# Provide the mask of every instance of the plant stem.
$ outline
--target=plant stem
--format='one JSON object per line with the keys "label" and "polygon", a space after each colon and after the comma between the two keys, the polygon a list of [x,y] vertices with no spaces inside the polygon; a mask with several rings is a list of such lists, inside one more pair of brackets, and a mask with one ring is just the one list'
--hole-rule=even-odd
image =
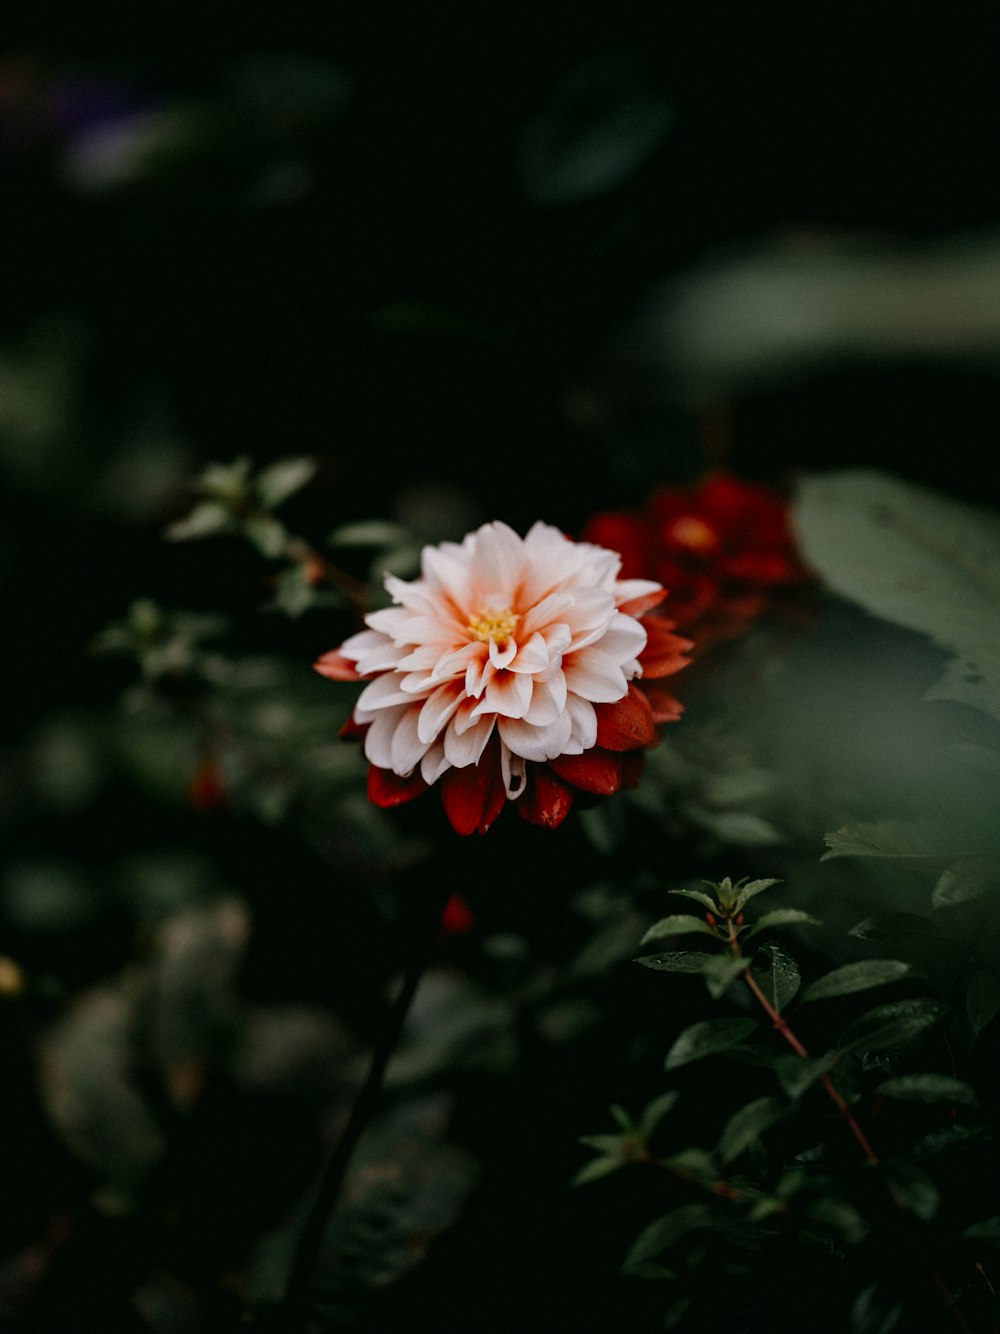
{"label": "plant stem", "polygon": [[281,1308],[285,1318],[283,1327],[293,1331],[303,1328],[307,1316],[311,1282],[319,1263],[326,1229],[339,1197],[350,1159],[380,1101],[385,1072],[402,1033],[409,1010],[432,951],[442,906],[435,895],[433,925],[428,933],[420,932],[421,939],[407,967],[400,987],[386,1016],[384,1031],[373,1053],[364,1083],[354,1104],[346,1127],[330,1154],[322,1171],[316,1193],[298,1240],[289,1272]]}

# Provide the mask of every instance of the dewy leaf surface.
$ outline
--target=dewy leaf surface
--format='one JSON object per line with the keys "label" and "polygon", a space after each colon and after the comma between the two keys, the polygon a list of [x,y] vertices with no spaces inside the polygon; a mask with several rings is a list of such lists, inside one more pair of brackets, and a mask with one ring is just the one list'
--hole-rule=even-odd
{"label": "dewy leaf surface", "polygon": [[794,519],[805,559],[837,593],[887,621],[929,636],[937,645],[955,655],[925,697],[969,704],[1000,721],[1000,520],[992,514],[936,494],[887,474],[868,470],[852,470],[808,478],[800,487]]}

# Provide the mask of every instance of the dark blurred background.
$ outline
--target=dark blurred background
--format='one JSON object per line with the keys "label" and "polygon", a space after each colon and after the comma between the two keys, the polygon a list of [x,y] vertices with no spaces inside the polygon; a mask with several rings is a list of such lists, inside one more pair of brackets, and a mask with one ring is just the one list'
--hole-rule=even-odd
{"label": "dark blurred background", "polygon": [[[319,543],[337,524],[388,516],[435,540],[498,517],[522,531],[539,516],[575,533],[596,509],[637,504],[653,484],[690,481],[715,465],[782,487],[810,469],[874,465],[981,504],[1000,501],[992,465],[1000,403],[1000,106],[996,15],[985,5],[924,15],[898,6],[613,5],[602,10],[447,4],[280,5],[239,14],[212,2],[76,14],[40,2],[7,17],[0,71],[0,592],[7,615],[1,808],[18,856],[58,853],[101,882],[108,864],[143,845],[202,845],[196,814],[162,810],[122,787],[37,810],[26,796],[39,771],[38,730],[57,717],[114,704],[133,669],[86,653],[93,636],[141,593],[165,605],[229,613],[243,642],[306,663],[344,636],[347,614],[261,619],[261,561],[235,543],[166,545],[161,532],[190,507],[190,477],[211,460],[315,455],[318,477],[287,509],[293,527]],[[226,826],[207,840],[220,876],[250,896],[258,929],[243,987],[250,996],[344,1000],[357,988],[362,1031],[378,1010],[384,976],[326,975],[325,940],[346,969],[355,926],[376,938],[380,923],[324,898],[329,866],[283,833]],[[10,953],[51,983],[53,1014],[74,989],[110,976],[129,959],[133,924],[121,904],[73,918],[47,936],[19,918],[8,889]],[[29,1092],[9,1120],[27,1146],[10,1195],[21,1212],[4,1236],[14,1250],[39,1233],[29,1202],[44,1161],[46,1200],[87,1193],[44,1135]],[[504,1285],[502,1255],[449,1239],[444,1261],[468,1276],[443,1309],[437,1270],[416,1280],[415,1305],[464,1331],[475,1284]],[[551,1262],[563,1275],[538,1308],[539,1329],[559,1329],[559,1311],[614,1313],[618,1290],[579,1291],[580,1234],[570,1234]],[[572,1143],[551,1159],[573,1099],[610,1100],[571,1081],[527,1148],[536,1176],[561,1183],[572,1169]],[[55,1328],[92,1256],[98,1273],[117,1241],[101,1224],[31,1329]],[[229,1226],[243,1204],[237,1150],[221,1172]],[[298,926],[288,924],[273,889],[293,877]],[[566,884],[585,871],[587,846],[567,839]],[[476,1224],[498,1248],[505,1232],[481,1202]],[[520,1328],[509,1293],[495,1311],[496,1329]],[[513,1169],[523,1163],[499,1130],[492,1148]],[[187,1165],[192,1199],[212,1155]],[[110,1295],[102,1328],[126,1328]],[[186,1250],[173,1266],[190,1277],[198,1268]],[[530,1229],[516,1263],[533,1263]],[[514,1220],[532,1203],[503,1200]]]}

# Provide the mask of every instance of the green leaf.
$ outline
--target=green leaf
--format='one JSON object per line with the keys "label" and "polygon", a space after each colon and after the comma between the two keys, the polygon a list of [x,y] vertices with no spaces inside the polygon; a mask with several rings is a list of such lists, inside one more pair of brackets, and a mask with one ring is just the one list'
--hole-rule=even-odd
{"label": "green leaf", "polygon": [[709,895],[702,891],[680,888],[667,891],[671,894],[685,897],[698,902],[711,911],[719,913],[719,905],[717,901]]}
{"label": "green leaf", "polygon": [[727,1164],[736,1158],[765,1132],[787,1116],[787,1109],[771,1097],[763,1097],[750,1102],[731,1116],[722,1131],[717,1148],[717,1152],[722,1163]]}
{"label": "green leaf", "polygon": [[965,1124],[957,1122],[927,1134],[911,1148],[911,1158],[916,1161],[925,1161],[955,1149],[986,1143],[991,1139],[991,1132],[986,1126]]}
{"label": "green leaf", "polygon": [[711,962],[704,967],[703,974],[708,990],[713,999],[721,999],[734,980],[748,970],[751,960],[746,957],[735,957],[728,955],[720,955],[713,958]]}
{"label": "green leaf", "polygon": [[781,1014],[797,993],[801,982],[799,970],[794,960],[782,950],[778,943],[770,942],[762,947],[754,961],[764,959],[764,967],[755,966],[752,971],[755,979],[773,1008]]}
{"label": "green leaf", "polygon": [[667,936],[689,933],[701,933],[717,938],[717,930],[703,919],[688,914],[678,914],[665,917],[654,924],[648,929],[640,941],[640,946]]}
{"label": "green leaf", "polygon": [[836,1234],[844,1242],[850,1245],[856,1245],[863,1240],[867,1232],[867,1226],[856,1208],[848,1201],[832,1197],[816,1200],[806,1208],[805,1215]]}
{"label": "green leaf", "polygon": [[965,998],[966,1013],[971,1027],[976,1036],[986,1027],[1000,1008],[1000,979],[984,969],[976,969],[972,973],[967,984]]}
{"label": "green leaf", "polygon": [[770,888],[781,883],[781,879],[771,878],[751,880],[742,885],[737,884],[733,902],[733,911],[738,914],[751,899]]}
{"label": "green leaf", "polygon": [[848,964],[834,970],[810,985],[803,994],[802,1003],[850,994],[899,980],[911,971],[910,965],[898,960],[883,960],[873,959]]}
{"label": "green leaf", "polygon": [[925,1170],[913,1163],[899,1160],[891,1160],[884,1165],[891,1194],[899,1206],[923,1221],[930,1221],[936,1213],[940,1200],[940,1194],[933,1180]]}
{"label": "green leaf", "polygon": [[706,953],[683,951],[678,952],[674,951],[639,957],[634,961],[644,966],[656,970],[684,973],[699,973],[704,971],[706,965],[719,956]]}
{"label": "green leaf", "polygon": [[254,545],[261,555],[267,558],[276,558],[284,552],[288,539],[288,534],[281,522],[268,515],[257,515],[247,520],[243,526],[243,532],[250,542]]}
{"label": "green leaf", "polygon": [[167,539],[173,541],[194,540],[226,532],[233,532],[233,522],[229,512],[223,504],[214,500],[207,500],[198,503],[185,517],[169,525],[164,534]]}
{"label": "green leaf", "polygon": [[718,1174],[718,1168],[712,1155],[702,1148],[691,1147],[671,1156],[667,1161],[667,1166],[679,1174],[700,1181],[714,1181]]}
{"label": "green leaf", "polygon": [[636,1128],[633,1119],[625,1109],[618,1104],[615,1104],[610,1107],[610,1112],[612,1117],[620,1129],[628,1133],[632,1133]]}
{"label": "green leaf", "polygon": [[984,1241],[994,1245],[1000,1246],[1000,1214],[971,1225],[965,1229],[963,1236],[973,1240]]}
{"label": "green leaf", "polygon": [[676,1090],[671,1090],[648,1103],[641,1116],[639,1130],[644,1141],[653,1133],[663,1118],[672,1110],[680,1095]]}
{"label": "green leaf", "polygon": [[928,635],[934,642],[955,655],[941,679],[927,693],[927,699],[944,699],[970,705],[1000,720],[1000,521],[994,514],[939,495],[886,474],[864,470],[853,470],[807,479],[800,488],[795,514],[804,556],[833,590],[885,620]]}
{"label": "green leaf", "polygon": [[907,1101],[975,1105],[977,1100],[974,1090],[958,1079],[935,1073],[899,1076],[885,1081],[875,1090],[879,1095]]}
{"label": "green leaf", "polygon": [[815,917],[804,911],[792,908],[776,909],[766,914],[758,920],[744,938],[748,941],[761,932],[778,927],[803,924],[818,925],[822,924]]}
{"label": "green leaf", "polygon": [[712,1210],[711,1205],[699,1203],[679,1207],[655,1220],[642,1231],[628,1252],[624,1266],[625,1272],[630,1272],[636,1266],[655,1259],[692,1231],[710,1225]]}
{"label": "green leaf", "polygon": [[932,859],[952,857],[962,852],[959,839],[946,828],[901,821],[855,822],[823,836],[829,850],[819,858],[824,861],[843,856],[862,856],[891,859]]}
{"label": "green leaf", "polygon": [[603,1153],[616,1153],[621,1154],[622,1146],[622,1134],[604,1134],[580,1136],[579,1143]]}
{"label": "green leaf", "polygon": [[724,1018],[698,1022],[682,1031],[671,1047],[666,1057],[665,1068],[671,1070],[734,1046],[759,1027],[755,1020],[743,1018]]}
{"label": "green leaf", "polygon": [[943,872],[934,889],[932,896],[932,906],[939,909],[978,899],[995,887],[1000,879],[1000,867],[996,861],[985,859],[967,859],[958,862]]}
{"label": "green leaf", "polygon": [[309,483],[315,474],[317,466],[315,460],[305,457],[290,457],[278,460],[263,469],[256,479],[254,484],[257,496],[265,508],[272,509],[278,506]]}
{"label": "green leaf", "polygon": [[863,1290],[858,1296],[851,1310],[849,1334],[891,1334],[896,1329],[903,1310],[902,1302],[891,1302],[878,1299],[878,1285],[874,1283]]}
{"label": "green leaf", "polygon": [[374,519],[354,522],[340,526],[327,536],[328,544],[334,546],[381,546],[398,545],[409,540],[411,536],[407,529],[395,522]]}
{"label": "green leaf", "polygon": [[684,1297],[676,1300],[668,1309],[664,1317],[661,1328],[665,1331],[679,1328],[693,1305],[693,1299]]}
{"label": "green leaf", "polygon": [[775,1067],[778,1078],[784,1092],[793,1099],[797,1099],[814,1084],[832,1069],[837,1059],[836,1053],[830,1052],[819,1057],[804,1058],[791,1053],[782,1056]]}
{"label": "green leaf", "polygon": [[593,1159],[577,1172],[570,1182],[571,1186],[580,1186],[601,1178],[627,1165],[627,1159],[623,1156],[608,1155]]}
{"label": "green leaf", "polygon": [[927,998],[919,998],[882,1005],[864,1014],[850,1024],[838,1041],[838,1052],[861,1051],[866,1055],[887,1052],[910,1042],[938,1023],[945,1011],[944,1004]]}
{"label": "green leaf", "polygon": [[864,940],[885,940],[923,942],[942,939],[941,929],[928,918],[914,913],[900,912],[889,912],[865,919],[857,924],[848,931],[849,936]]}

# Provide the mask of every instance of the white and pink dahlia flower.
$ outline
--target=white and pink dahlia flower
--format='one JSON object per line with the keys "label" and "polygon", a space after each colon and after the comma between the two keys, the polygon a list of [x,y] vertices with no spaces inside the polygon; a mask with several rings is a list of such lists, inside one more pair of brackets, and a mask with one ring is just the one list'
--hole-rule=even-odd
{"label": "white and pink dahlia flower", "polygon": [[366,615],[366,628],[317,660],[316,671],[335,680],[367,681],[343,735],[362,738],[369,768],[369,796],[380,807],[405,803],[440,781],[445,812],[458,833],[486,832],[509,799],[530,822],[554,828],[568,814],[575,790],[604,796],[638,781],[643,751],[655,740],[655,724],[677,719],[682,706],[652,682],[683,667],[689,642],[671,633],[671,622],[645,614],[662,601],[666,590],[650,580],[616,578],[622,562],[614,551],[574,540],[538,521],[523,538],[502,522],[492,522],[455,543],[423,548],[420,578],[408,582],[390,575],[384,584],[396,605]]}

